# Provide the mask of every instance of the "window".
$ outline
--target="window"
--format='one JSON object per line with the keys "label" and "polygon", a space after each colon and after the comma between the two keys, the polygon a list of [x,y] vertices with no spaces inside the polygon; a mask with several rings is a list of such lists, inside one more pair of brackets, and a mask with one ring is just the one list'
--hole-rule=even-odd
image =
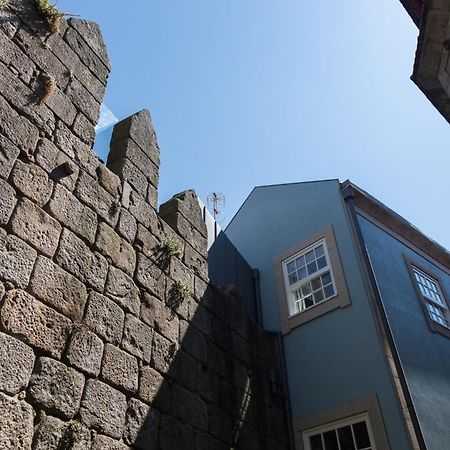
{"label": "window", "polygon": [[303,240],[274,258],[274,268],[276,279],[282,332],[287,335],[293,328],[315,319],[320,316],[339,308],[343,308],[351,304],[335,238],[332,225],[328,225],[327,227]]}
{"label": "window", "polygon": [[438,324],[449,329],[449,311],[438,281],[423,272],[416,267],[412,266],[413,273],[421,294],[425,303],[428,314],[431,319]]}
{"label": "window", "polygon": [[325,426],[304,432],[304,444],[305,450],[375,450],[375,446],[371,434],[368,417],[366,416],[359,416],[347,420],[333,423]]}
{"label": "window", "polygon": [[330,260],[326,244],[324,238],[306,249],[283,262],[283,269],[286,288],[288,295],[288,305],[290,315],[294,315],[307,309],[334,296],[336,292],[333,276],[330,264]]}

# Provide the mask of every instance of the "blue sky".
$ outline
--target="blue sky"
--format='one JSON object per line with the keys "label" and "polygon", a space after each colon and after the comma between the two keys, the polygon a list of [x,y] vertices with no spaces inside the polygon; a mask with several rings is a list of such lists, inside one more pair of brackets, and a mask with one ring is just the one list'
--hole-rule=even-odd
{"label": "blue sky", "polygon": [[222,191],[226,194],[225,226],[255,185],[260,185],[333,178],[350,179],[403,216],[445,247],[450,248],[449,126],[410,80],[418,31],[398,0],[317,0],[310,2],[303,0],[177,0],[124,2],[100,0],[60,0],[58,8],[100,23],[113,65],[105,103],[121,119],[145,107],[151,111],[161,151],[160,201],[166,201],[176,192],[193,187],[203,201],[212,191]]}

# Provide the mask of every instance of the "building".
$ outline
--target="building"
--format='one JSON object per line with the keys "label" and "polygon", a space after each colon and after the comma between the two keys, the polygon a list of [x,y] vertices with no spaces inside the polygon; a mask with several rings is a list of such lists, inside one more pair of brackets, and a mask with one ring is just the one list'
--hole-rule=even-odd
{"label": "building", "polygon": [[[225,231],[227,237],[252,267],[259,269],[261,321],[264,329],[282,333],[293,429],[296,449],[311,450],[357,449],[398,450],[424,449],[441,450],[450,448],[450,327],[449,323],[450,253],[393,211],[349,181],[327,180],[257,187],[250,194]],[[209,253],[221,252],[224,265],[224,250],[218,239]],[[230,264],[236,259],[231,251]]]}

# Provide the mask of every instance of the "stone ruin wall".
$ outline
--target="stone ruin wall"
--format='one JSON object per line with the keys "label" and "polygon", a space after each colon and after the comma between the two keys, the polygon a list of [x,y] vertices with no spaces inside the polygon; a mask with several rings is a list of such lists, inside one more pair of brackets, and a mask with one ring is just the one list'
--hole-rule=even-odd
{"label": "stone ruin wall", "polygon": [[[96,24],[80,20],[62,21],[60,33],[50,35],[30,0],[12,0],[0,13],[0,450],[160,449],[167,450],[287,449],[287,432],[277,342],[274,337],[261,331],[246,313],[238,296],[208,284],[206,231],[192,190],[178,195],[156,211],[159,162],[159,151],[149,115],[145,110],[115,125],[107,167],[91,151],[99,110],[111,67],[101,35]],[[46,102],[42,102],[47,74],[56,79],[56,87]],[[169,255],[172,242],[179,242],[180,256]]]}

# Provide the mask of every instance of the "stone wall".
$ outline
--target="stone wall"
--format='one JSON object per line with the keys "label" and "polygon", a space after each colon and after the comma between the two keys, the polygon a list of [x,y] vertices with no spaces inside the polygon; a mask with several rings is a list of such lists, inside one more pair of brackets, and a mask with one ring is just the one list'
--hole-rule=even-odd
{"label": "stone wall", "polygon": [[208,281],[205,227],[193,191],[179,194],[156,211],[159,162],[159,151],[148,111],[142,111],[115,126],[107,168],[91,151],[99,110],[111,66],[97,25],[81,20],[62,21],[60,32],[51,36],[30,0],[12,0],[0,13],[0,449],[66,450],[71,449],[160,449],[164,450],[287,449],[287,431],[277,339],[261,331],[246,313],[236,292],[215,288]]}

